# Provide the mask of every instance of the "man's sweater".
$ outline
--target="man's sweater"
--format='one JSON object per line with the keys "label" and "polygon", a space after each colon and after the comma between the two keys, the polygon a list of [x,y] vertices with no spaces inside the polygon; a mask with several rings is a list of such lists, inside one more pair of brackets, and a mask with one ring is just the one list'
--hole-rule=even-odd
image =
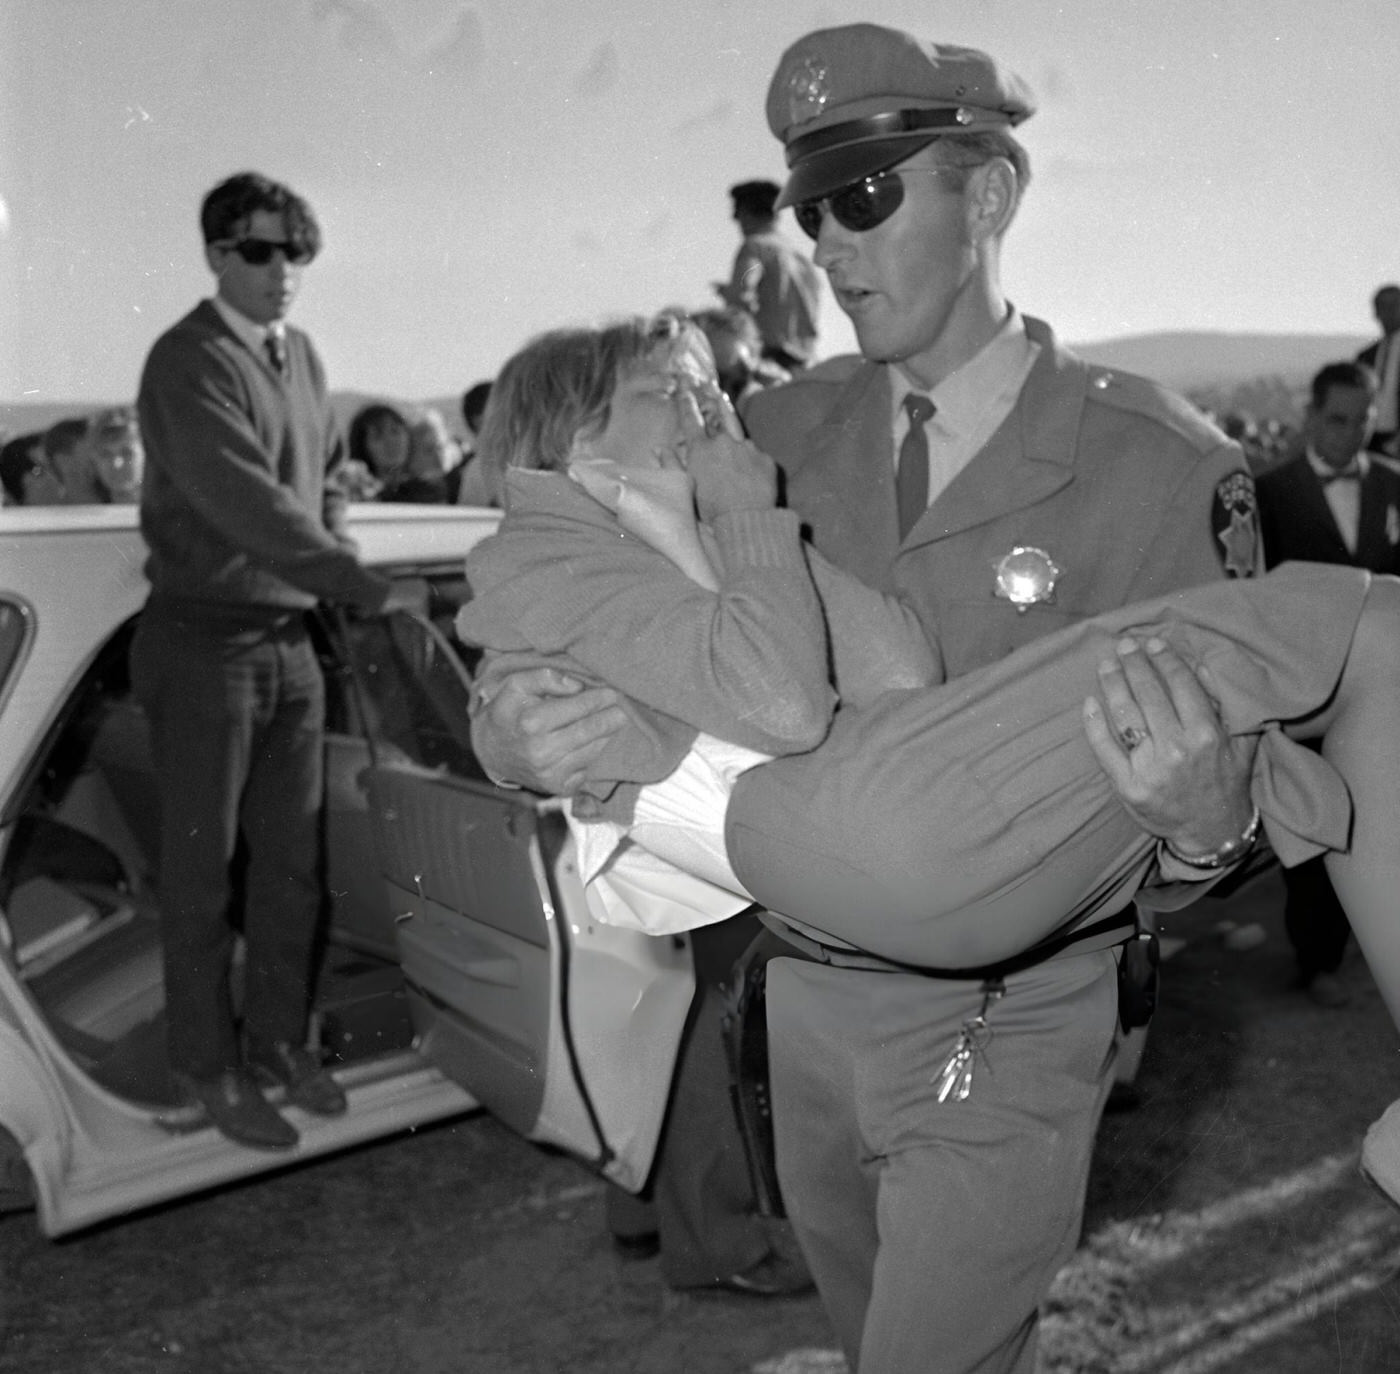
{"label": "man's sweater", "polygon": [[296,329],[286,329],[288,367],[285,379],[235,335],[206,300],[159,338],[149,354],[140,383],[138,409],[147,458],[141,500],[141,526],[150,551],[146,569],[155,597],[303,610],[321,599],[378,609],[388,595],[388,581],[361,566],[343,529],[343,500],[325,478],[341,460],[341,446],[328,401],[323,367],[307,335]]}

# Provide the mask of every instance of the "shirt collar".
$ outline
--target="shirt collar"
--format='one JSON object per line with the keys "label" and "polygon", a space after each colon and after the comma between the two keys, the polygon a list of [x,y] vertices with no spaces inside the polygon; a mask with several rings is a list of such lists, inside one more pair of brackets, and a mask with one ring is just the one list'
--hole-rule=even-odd
{"label": "shirt collar", "polygon": [[893,414],[898,419],[906,396],[912,392],[928,395],[938,409],[932,423],[951,433],[966,433],[979,426],[987,415],[990,401],[1010,393],[1013,399],[1020,392],[1040,350],[1027,336],[1023,318],[1013,304],[995,334],[981,350],[932,389],[916,387],[897,365],[890,368]]}
{"label": "shirt collar", "polygon": [[242,342],[258,355],[262,355],[266,339],[271,335],[282,337],[285,333],[285,326],[265,326],[252,320],[216,294],[209,300],[226,324]]}

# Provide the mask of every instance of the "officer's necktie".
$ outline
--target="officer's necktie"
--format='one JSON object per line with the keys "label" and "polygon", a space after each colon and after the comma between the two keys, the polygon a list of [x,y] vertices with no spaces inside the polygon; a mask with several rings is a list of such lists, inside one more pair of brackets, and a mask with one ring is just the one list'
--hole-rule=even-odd
{"label": "officer's necktie", "polygon": [[929,477],[929,451],[925,426],[936,410],[934,403],[925,395],[911,392],[905,396],[903,404],[909,418],[909,427],[900,449],[896,479],[897,506],[901,541],[906,536],[928,505]]}
{"label": "officer's necktie", "polygon": [[285,377],[287,373],[287,357],[284,339],[280,333],[269,330],[265,337],[265,347],[268,358],[274,371],[281,377]]}

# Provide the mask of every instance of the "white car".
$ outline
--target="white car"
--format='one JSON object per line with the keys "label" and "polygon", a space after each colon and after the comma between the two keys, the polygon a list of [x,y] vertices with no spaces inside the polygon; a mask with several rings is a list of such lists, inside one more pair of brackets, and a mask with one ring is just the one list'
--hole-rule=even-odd
{"label": "white car", "polygon": [[134,507],[0,509],[0,1185],[11,1202],[33,1202],[41,1231],[53,1237],[136,1208],[483,1106],[525,1137],[565,1149],[627,1188],[639,1188],[651,1165],[694,980],[688,942],[603,927],[588,917],[564,821],[553,802],[491,785],[472,756],[467,731],[468,657],[450,635],[452,612],[467,594],[462,558],[495,525],[496,513],[469,509],[355,505],[350,527],[367,563],[390,573],[426,578],[434,590],[432,621],[408,616],[326,618],[328,933],[313,1015],[322,1048],[350,1100],[345,1116],[326,1119],[286,1108],[301,1137],[296,1150],[277,1156],[232,1144],[172,1092],[165,1053],[160,931],[154,886],[157,807],[144,718],[129,689],[126,648],[147,592]]}

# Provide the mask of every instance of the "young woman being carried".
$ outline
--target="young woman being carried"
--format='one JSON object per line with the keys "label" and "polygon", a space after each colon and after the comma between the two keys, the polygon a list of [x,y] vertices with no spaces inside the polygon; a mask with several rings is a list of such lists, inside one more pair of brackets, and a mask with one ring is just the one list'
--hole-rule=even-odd
{"label": "young woman being carried", "polygon": [[[543,335],[510,360],[495,383],[481,452],[503,474],[506,514],[498,533],[467,558],[475,598],[459,615],[458,633],[490,650],[479,688],[532,658],[625,693],[633,723],[594,770],[614,780],[572,800],[572,818],[593,884],[622,873],[639,846],[733,894],[708,920],[755,900],[819,936],[894,961],[944,970],[975,969],[1016,955],[1064,925],[1125,907],[1151,868],[1157,843],[1128,816],[1110,780],[1149,763],[1155,741],[1131,733],[1132,685],[1153,681],[1136,666],[1168,646],[1194,667],[1231,735],[1260,737],[1252,793],[1270,841],[1285,864],[1327,851],[1329,871],[1392,1014],[1400,1022],[1400,848],[1393,835],[1400,799],[1400,617],[1400,584],[1346,568],[1295,564],[1261,579],[1210,584],[1073,625],[945,684],[935,651],[909,609],[838,571],[802,544],[795,516],[777,507],[773,463],[740,437],[697,331],[668,318]],[[1400,1111],[1377,1125],[1390,1137],[1400,1188]],[[1322,737],[1321,758],[1293,741]]]}

